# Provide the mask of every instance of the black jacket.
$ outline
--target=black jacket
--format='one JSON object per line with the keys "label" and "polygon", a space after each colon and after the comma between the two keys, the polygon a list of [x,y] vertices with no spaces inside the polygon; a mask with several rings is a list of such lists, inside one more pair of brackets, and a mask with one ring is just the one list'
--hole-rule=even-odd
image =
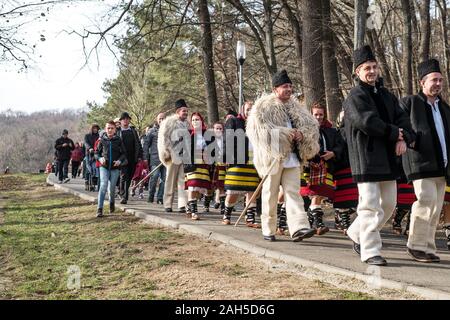
{"label": "black jacket", "polygon": [[354,182],[372,182],[396,180],[400,175],[395,152],[395,147],[399,134],[399,128],[403,128],[404,139],[408,147],[415,139],[415,134],[412,128],[408,115],[399,105],[397,98],[386,89],[378,85],[374,87],[362,82],[352,89],[344,102],[344,120],[345,132],[349,153],[349,158]]}
{"label": "black jacket", "polygon": [[152,166],[156,166],[160,164],[161,162],[159,158],[157,143],[158,141],[158,135],[159,127],[156,123],[148,132],[144,137],[143,150],[143,156],[144,160],[148,160],[151,167]]}
{"label": "black jacket", "polygon": [[[323,127],[323,126],[319,128],[320,133],[320,137],[319,141],[320,147],[320,151],[318,155],[310,161],[316,162],[320,162],[320,157],[324,152],[324,148],[325,146],[327,151],[332,151],[335,155],[335,157],[327,161],[328,167],[328,172],[334,173],[336,169],[336,165],[344,155],[345,143],[337,129],[330,127]],[[322,136],[325,140],[325,145],[323,142]]]}
{"label": "black jacket", "polygon": [[[421,91],[419,94],[406,97],[401,100],[401,106],[410,117],[413,129],[417,132],[417,136],[414,149],[408,150],[402,158],[403,167],[408,180],[413,180],[434,177],[446,176],[447,183],[450,183],[450,166],[444,167],[444,163],[441,146],[436,129],[431,107],[427,102],[426,96]],[[447,149],[447,158],[450,162],[450,139],[449,135],[450,115],[450,106],[439,97],[439,110],[443,121],[445,137]]]}
{"label": "black jacket", "polygon": [[91,130],[91,133],[85,135],[84,139],[84,143],[85,151],[86,156],[89,156],[89,149],[94,149],[95,142],[99,139],[99,134],[98,132],[94,134]]}
{"label": "black jacket", "polygon": [[[228,119],[225,124],[224,143],[224,148],[225,162],[230,165],[245,164],[249,161],[249,140],[246,134],[245,136],[245,144],[246,145],[242,146],[242,139],[238,139],[234,134],[238,135],[239,129],[243,130],[244,134],[246,131],[246,124],[245,120],[242,115],[239,114],[237,117],[233,117]],[[243,150],[246,152],[243,156],[238,152]],[[241,158],[244,158],[245,162],[243,163],[240,162]]]}
{"label": "black jacket", "polygon": [[100,157],[104,157],[106,161],[102,166],[111,169],[118,169],[118,167],[110,167],[114,161],[120,160],[121,166],[126,165],[127,160],[126,155],[126,150],[122,140],[115,134],[110,140],[105,132],[101,137],[96,151],[95,152],[95,158],[97,161]]}
{"label": "black jacket", "polygon": [[120,128],[117,132],[117,135],[121,138],[124,144],[127,151],[127,157],[129,165],[133,165],[137,163],[138,159],[143,159],[143,151],[139,136],[136,130],[133,126],[130,126],[131,130],[127,130],[124,133]]}
{"label": "black jacket", "polygon": [[[59,160],[69,160],[71,157],[71,151],[75,148],[72,140],[68,138],[61,137],[56,140],[55,145],[56,153],[58,161]],[[63,146],[64,143],[67,143],[68,145],[64,147]]]}

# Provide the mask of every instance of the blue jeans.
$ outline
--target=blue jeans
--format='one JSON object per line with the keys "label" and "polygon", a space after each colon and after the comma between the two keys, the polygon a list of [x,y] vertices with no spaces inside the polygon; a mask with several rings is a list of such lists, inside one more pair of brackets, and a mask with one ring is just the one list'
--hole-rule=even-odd
{"label": "blue jeans", "polygon": [[108,187],[108,181],[109,183],[109,198],[110,203],[114,203],[115,195],[116,184],[119,177],[120,171],[119,169],[108,170],[108,169],[100,166],[100,189],[98,195],[98,208],[103,208],[103,204],[105,199],[106,192]]}
{"label": "blue jeans", "polygon": [[[148,200],[153,201],[156,190],[156,187],[158,179],[160,179],[160,182],[157,196],[157,200],[163,200],[164,191],[164,187],[166,176],[166,168],[163,164],[158,170],[154,172],[152,176],[150,177],[149,188],[149,196]],[[156,169],[156,164],[155,166],[151,166],[151,172],[155,167]]]}

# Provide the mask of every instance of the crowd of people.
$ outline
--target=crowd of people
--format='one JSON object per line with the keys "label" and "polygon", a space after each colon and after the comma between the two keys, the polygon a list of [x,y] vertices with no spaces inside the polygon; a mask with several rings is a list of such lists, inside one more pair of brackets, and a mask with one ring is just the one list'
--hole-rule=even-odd
{"label": "crowd of people", "polygon": [[[325,207],[333,206],[335,226],[350,238],[355,252],[363,263],[381,266],[388,264],[381,254],[382,242],[380,230],[393,215],[392,226],[395,234],[408,234],[407,253],[416,261],[432,263],[441,261],[436,254],[435,233],[442,213],[450,250],[450,211],[443,201],[450,201],[450,170],[448,163],[450,152],[450,108],[441,96],[443,80],[438,61],[433,59],[422,62],[418,67],[421,90],[418,94],[399,99],[383,86],[377,61],[370,47],[364,46],[354,52],[356,83],[344,101],[342,112],[334,124],[328,119],[325,104],[317,103],[306,109],[293,94],[293,84],[285,70],[277,72],[272,79],[273,92],[262,96],[254,102],[246,101],[237,114],[229,111],[223,122],[215,122],[209,129],[203,115],[198,112],[189,113],[189,106],[183,98],[176,101],[174,115],[158,114],[152,127],[141,137],[131,123],[132,117],[125,111],[119,117],[106,123],[103,129],[94,123],[82,144],[72,142],[66,129],[55,144],[59,183],[69,182],[68,172],[69,160],[72,165],[72,178],[76,177],[81,163],[87,191],[99,185],[97,217],[102,217],[105,198],[109,187],[109,213],[115,210],[116,188],[121,204],[127,204],[130,194],[144,200],[144,190],[148,189],[147,202],[162,205],[166,213],[171,214],[176,201],[178,212],[193,220],[199,220],[208,213],[213,200],[222,217],[222,224],[229,225],[233,222],[233,213],[240,198],[244,198],[246,227],[261,229],[263,239],[276,242],[278,236],[288,236],[295,242],[330,232],[324,221]],[[406,217],[407,223],[403,232],[402,220]]]}

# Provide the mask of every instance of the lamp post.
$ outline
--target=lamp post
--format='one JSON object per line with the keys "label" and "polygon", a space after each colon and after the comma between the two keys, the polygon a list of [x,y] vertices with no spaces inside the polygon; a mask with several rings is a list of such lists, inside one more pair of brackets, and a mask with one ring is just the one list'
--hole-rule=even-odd
{"label": "lamp post", "polygon": [[242,91],[243,86],[243,82],[242,77],[243,79],[242,73],[244,61],[245,61],[246,57],[245,43],[241,41],[237,41],[236,56],[239,63],[239,111],[241,111],[241,108],[243,104],[243,89]]}

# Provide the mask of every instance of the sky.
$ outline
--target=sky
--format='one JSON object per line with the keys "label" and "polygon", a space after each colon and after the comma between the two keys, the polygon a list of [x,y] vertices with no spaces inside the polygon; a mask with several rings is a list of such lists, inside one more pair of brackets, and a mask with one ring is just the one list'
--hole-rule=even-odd
{"label": "sky", "polygon": [[[83,27],[91,27],[101,22],[104,26],[107,21],[104,17],[112,5],[117,4],[120,0],[108,0],[103,2],[97,1],[53,8],[47,13],[46,18],[29,24],[20,30],[28,42],[32,44],[37,43],[36,54],[32,56],[33,60],[29,62],[30,66],[26,72],[18,72],[18,66],[0,64],[0,112],[10,109],[30,113],[45,110],[54,110],[86,108],[86,101],[105,102],[105,94],[101,89],[103,82],[116,76],[118,71],[117,61],[112,53],[103,46],[99,51],[99,65],[95,55],[90,59],[87,67],[82,68],[85,62],[81,38],[76,35],[70,35],[62,30],[83,30]],[[45,35],[45,41],[39,41],[41,34]]]}

